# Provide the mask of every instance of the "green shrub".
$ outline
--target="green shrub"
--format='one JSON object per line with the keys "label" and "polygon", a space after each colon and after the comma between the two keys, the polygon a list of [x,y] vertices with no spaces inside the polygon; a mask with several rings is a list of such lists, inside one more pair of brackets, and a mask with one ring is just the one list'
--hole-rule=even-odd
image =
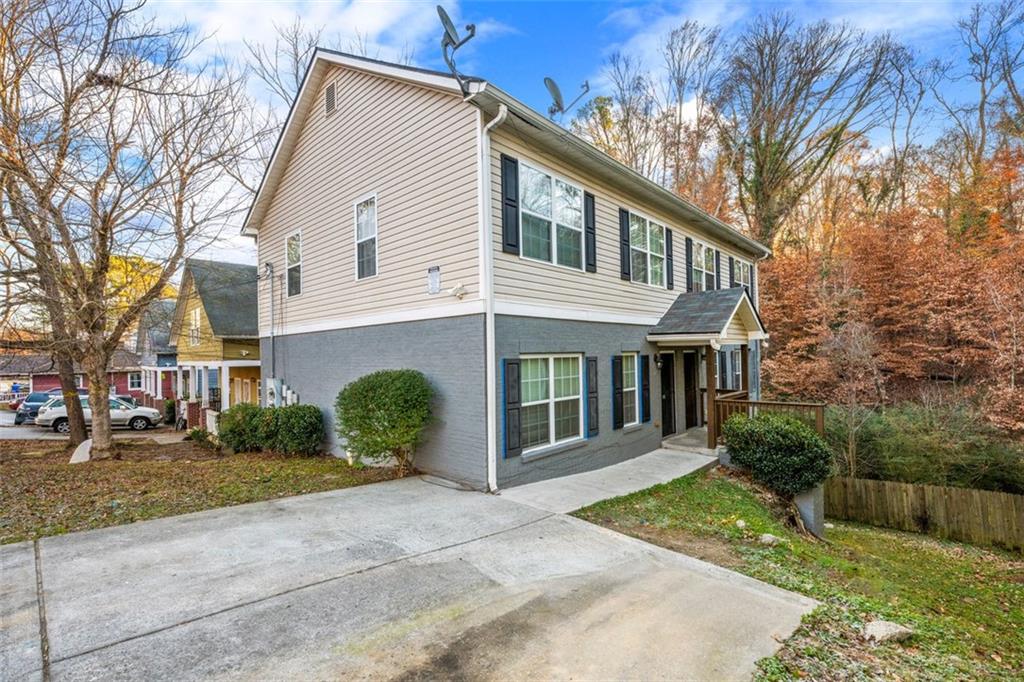
{"label": "green shrub", "polygon": [[176,401],[172,399],[166,399],[164,402],[164,424],[174,424],[176,420]]}
{"label": "green shrub", "polygon": [[274,449],[279,452],[290,454],[303,454],[310,455],[318,452],[324,436],[323,421],[323,414],[318,406],[306,404],[298,404],[274,409],[276,413],[276,436],[274,440]]}
{"label": "green shrub", "polygon": [[732,416],[723,426],[723,434],[733,462],[749,470],[755,479],[782,495],[789,496],[810,489],[824,481],[831,472],[832,454],[827,444],[807,425],[793,417],[770,413],[762,413],[752,419],[740,414]]}
{"label": "green shrub", "polygon": [[431,415],[430,403],[434,392],[423,373],[413,370],[382,370],[362,377],[344,387],[339,393],[335,404],[338,434],[345,440],[347,450],[359,459],[363,457],[376,461],[382,461],[394,456],[401,474],[407,473],[412,467],[415,447]]}
{"label": "green shrub", "polygon": [[200,427],[194,427],[188,431],[188,439],[200,446],[209,449],[217,448],[217,444],[213,439],[212,434],[205,429]]}
{"label": "green shrub", "polygon": [[221,443],[235,452],[243,452],[258,451],[262,449],[262,442],[259,427],[261,416],[261,408],[255,405],[247,403],[240,403],[220,413],[218,424],[218,433]]}
{"label": "green shrub", "polygon": [[[850,420],[842,408],[830,408],[826,416],[826,433],[841,475],[851,475],[851,462],[856,477],[935,485],[983,489],[1020,494],[1024,493],[1024,448],[1007,438],[985,421],[983,415],[967,402],[927,405],[912,402],[905,402]],[[854,452],[850,457],[850,421],[858,426],[852,440]]]}

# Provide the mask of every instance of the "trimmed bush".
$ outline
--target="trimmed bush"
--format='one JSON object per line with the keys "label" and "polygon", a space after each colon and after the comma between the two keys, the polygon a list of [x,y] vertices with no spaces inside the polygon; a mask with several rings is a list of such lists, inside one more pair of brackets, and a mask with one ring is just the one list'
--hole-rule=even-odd
{"label": "trimmed bush", "polygon": [[393,456],[401,474],[407,473],[412,469],[415,446],[431,416],[430,406],[433,390],[425,376],[420,372],[413,370],[382,370],[362,377],[344,387],[336,398],[337,432],[346,442],[346,449],[356,457],[381,462]]}
{"label": "trimmed bush", "polygon": [[822,483],[830,475],[832,454],[826,443],[807,425],[793,417],[769,413],[762,413],[752,419],[740,414],[734,415],[723,425],[723,434],[733,462],[749,470],[755,479],[782,495],[789,497]]}
{"label": "trimmed bush", "polygon": [[262,449],[263,441],[259,429],[262,409],[255,405],[246,403],[239,403],[220,414],[218,424],[218,436],[221,443],[235,452],[243,452],[258,451]]}
{"label": "trimmed bush", "polygon": [[274,450],[288,454],[297,454],[312,455],[318,452],[324,436],[323,415],[319,407],[307,404],[297,404],[279,408],[273,408],[267,411],[276,413],[276,436],[274,440]]}
{"label": "trimmed bush", "polygon": [[166,399],[164,402],[164,424],[174,424],[176,420],[176,401],[172,399]]}

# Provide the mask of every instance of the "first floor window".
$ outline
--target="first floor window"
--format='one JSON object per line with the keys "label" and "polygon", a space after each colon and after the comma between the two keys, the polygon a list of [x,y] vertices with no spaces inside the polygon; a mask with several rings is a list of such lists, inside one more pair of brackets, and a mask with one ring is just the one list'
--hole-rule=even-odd
{"label": "first floor window", "polygon": [[550,175],[521,162],[520,187],[522,253],[524,257],[579,269],[583,269],[583,189]]}
{"label": "first floor window", "polygon": [[301,292],[301,263],[302,259],[301,248],[301,236],[298,232],[287,238],[286,243],[287,296],[298,296]]}
{"label": "first floor window", "polygon": [[742,388],[742,354],[739,348],[731,351],[732,359],[732,388],[738,390]]}
{"label": "first floor window", "polygon": [[638,375],[637,353],[627,353],[622,356],[623,425],[626,426],[638,423],[639,408]]}
{"label": "first floor window", "polygon": [[563,356],[529,357],[521,359],[521,387],[522,397],[521,442],[523,451],[578,438],[582,435],[581,378],[581,357],[573,355]]}
{"label": "first floor window", "polygon": [[660,287],[665,287],[665,227],[635,214],[630,213],[630,240],[631,274],[632,281]]}
{"label": "first floor window", "polygon": [[716,273],[715,250],[701,243],[694,241],[693,246],[693,268],[692,278],[694,291],[708,291],[716,289]]}
{"label": "first floor window", "polygon": [[356,227],[356,261],[357,279],[369,278],[377,275],[377,237],[378,229],[376,197],[372,196],[356,203],[355,209]]}
{"label": "first floor window", "polygon": [[142,386],[142,376],[140,372],[133,372],[128,374],[128,386],[129,390],[141,390]]}

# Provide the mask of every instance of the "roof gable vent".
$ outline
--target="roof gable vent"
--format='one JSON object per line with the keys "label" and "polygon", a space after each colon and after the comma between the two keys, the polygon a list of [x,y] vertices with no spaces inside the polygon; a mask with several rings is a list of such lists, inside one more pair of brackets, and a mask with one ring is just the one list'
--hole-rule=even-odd
{"label": "roof gable vent", "polygon": [[325,94],[325,110],[327,115],[332,114],[336,108],[336,83],[332,83],[327,86]]}

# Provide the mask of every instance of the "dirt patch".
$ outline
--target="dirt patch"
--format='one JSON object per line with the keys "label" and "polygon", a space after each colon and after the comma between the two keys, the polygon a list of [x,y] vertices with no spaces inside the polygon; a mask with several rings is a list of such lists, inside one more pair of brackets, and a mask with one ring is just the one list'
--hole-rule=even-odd
{"label": "dirt patch", "polygon": [[693,534],[681,529],[663,529],[655,527],[623,527],[613,522],[605,526],[622,533],[682,553],[695,558],[729,568],[738,568],[745,562],[731,542],[721,538],[701,536]]}

